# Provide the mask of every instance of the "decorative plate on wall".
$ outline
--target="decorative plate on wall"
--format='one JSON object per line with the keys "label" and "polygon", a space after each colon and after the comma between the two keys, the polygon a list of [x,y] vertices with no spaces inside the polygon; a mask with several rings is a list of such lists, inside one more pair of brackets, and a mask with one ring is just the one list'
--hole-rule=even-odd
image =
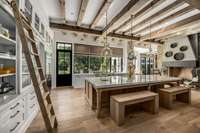
{"label": "decorative plate on wall", "polygon": [[182,53],[177,53],[174,55],[174,59],[177,60],[183,60],[184,58],[184,54]]}
{"label": "decorative plate on wall", "polygon": [[180,47],[180,51],[187,51],[188,49],[189,48],[185,45]]}
{"label": "decorative plate on wall", "polygon": [[169,46],[172,48],[176,48],[178,44],[177,43],[173,43]]}
{"label": "decorative plate on wall", "polygon": [[170,57],[173,56],[173,52],[171,51],[167,51],[165,54],[166,57]]}

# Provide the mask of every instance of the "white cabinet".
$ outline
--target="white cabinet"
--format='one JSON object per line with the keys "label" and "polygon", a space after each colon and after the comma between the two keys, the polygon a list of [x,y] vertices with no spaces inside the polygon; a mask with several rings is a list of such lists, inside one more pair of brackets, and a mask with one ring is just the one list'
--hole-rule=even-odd
{"label": "white cabinet", "polygon": [[23,133],[27,129],[29,125],[36,115],[38,110],[38,108],[36,96],[34,91],[33,88],[29,88],[29,90],[20,95],[19,96],[8,103],[2,108],[0,108],[0,133]]}

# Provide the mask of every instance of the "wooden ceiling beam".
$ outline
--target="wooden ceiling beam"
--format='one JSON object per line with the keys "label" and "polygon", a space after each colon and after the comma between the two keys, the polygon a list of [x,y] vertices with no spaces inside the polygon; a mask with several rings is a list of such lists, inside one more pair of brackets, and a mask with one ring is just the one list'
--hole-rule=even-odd
{"label": "wooden ceiling beam", "polygon": [[[55,29],[59,29],[72,31],[85,33],[98,35],[101,36],[103,35],[103,32],[101,31],[90,29],[77,26],[73,26],[61,23],[50,22],[50,27]],[[108,37],[113,37],[125,39],[129,40],[133,40],[141,43],[148,44],[152,43],[157,44],[162,44],[162,43],[150,41],[140,41],[140,38],[138,37],[124,35],[112,33],[110,33],[109,32]]]}
{"label": "wooden ceiling beam", "polygon": [[141,38],[137,37],[125,35],[114,33],[109,33],[107,36],[113,37],[126,39],[131,40],[131,39],[137,41],[141,40],[139,39]]}
{"label": "wooden ceiling beam", "polygon": [[98,12],[91,24],[90,27],[91,28],[95,28],[95,27],[100,20],[106,12],[110,6],[113,0],[104,0],[104,2]]}
{"label": "wooden ceiling beam", "polygon": [[120,25],[124,24],[125,20],[126,22],[128,18],[129,19],[131,14],[134,15],[139,11],[142,9],[151,2],[154,0],[139,0],[135,5],[122,16],[114,23],[107,29],[107,33],[113,32],[115,29],[119,27],[119,25]]}
{"label": "wooden ceiling beam", "polygon": [[151,38],[151,39],[155,38],[159,38],[161,36],[168,34],[172,32],[174,32],[181,28],[186,28],[187,26],[192,24],[193,25],[197,23],[198,24],[200,20],[200,14],[198,14],[193,16],[192,16],[185,19],[174,24],[168,26],[162,29],[155,31],[151,33],[151,37],[149,34],[142,37],[141,38],[142,41],[147,40]]}
{"label": "wooden ceiling beam", "polygon": [[59,0],[60,8],[60,13],[63,18],[65,18],[65,9],[66,11],[65,6],[65,0]]}
{"label": "wooden ceiling beam", "polygon": [[[164,0],[154,0],[146,6],[141,10],[135,14],[133,19],[135,20],[138,19],[142,18],[149,12],[155,8],[156,8],[162,4],[162,3],[166,1]],[[114,30],[114,32],[119,32],[119,30],[125,28],[123,27],[129,26],[132,20],[131,18],[129,19],[125,22],[125,23],[120,25],[119,27]]]}
{"label": "wooden ceiling beam", "polygon": [[82,0],[81,3],[81,5],[78,16],[77,25],[80,26],[82,21],[85,14],[85,13],[89,0]]}
{"label": "wooden ceiling beam", "polygon": [[181,0],[189,4],[193,7],[200,10],[200,0]]}
{"label": "wooden ceiling beam", "polygon": [[157,27],[162,24],[165,23],[166,23],[171,20],[176,19],[176,18],[181,16],[192,11],[193,10],[195,9],[190,6],[189,6],[185,8],[167,17],[153,24],[151,24],[151,27],[150,25],[147,27],[145,27],[138,31],[133,34],[136,35],[140,33],[142,33],[146,31],[150,31],[150,28],[153,29],[151,28]]}
{"label": "wooden ceiling beam", "polygon": [[109,23],[108,26],[107,24],[103,31],[104,34],[116,21],[117,21],[125,14],[140,0],[130,0],[128,4],[113,18]]}
{"label": "wooden ceiling beam", "polygon": [[77,26],[73,26],[62,23],[58,23],[50,22],[50,27],[53,28],[58,29],[62,29],[72,31],[81,32],[91,34],[102,35],[102,31],[95,30],[81,27]]}
{"label": "wooden ceiling beam", "polygon": [[[138,28],[143,27],[148,24],[146,23],[148,22],[152,21],[151,22],[156,19],[160,18],[166,14],[171,12],[177,8],[185,4],[184,2],[179,1],[175,1],[175,2],[166,7],[160,11],[151,16],[139,23],[132,27],[132,31],[134,32],[134,29],[138,29]],[[130,28],[124,32],[126,34],[130,32],[131,32],[131,28]]]}

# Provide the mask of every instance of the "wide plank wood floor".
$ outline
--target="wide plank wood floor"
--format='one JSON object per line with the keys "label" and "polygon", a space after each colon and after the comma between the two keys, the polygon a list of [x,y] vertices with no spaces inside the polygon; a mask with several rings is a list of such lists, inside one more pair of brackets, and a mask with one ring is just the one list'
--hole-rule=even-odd
{"label": "wide plank wood floor", "polygon": [[[57,117],[59,126],[58,127],[58,133],[200,133],[200,91],[192,91],[192,105],[181,104],[179,102],[174,110],[170,110],[165,109],[160,107],[160,111],[158,115],[152,115],[148,113],[140,111],[134,112],[128,116],[123,126],[119,127],[109,118],[97,119],[94,112],[90,108],[84,97],[84,89],[59,88],[52,91],[52,99]],[[40,112],[26,132],[29,133],[46,133],[46,130]]]}

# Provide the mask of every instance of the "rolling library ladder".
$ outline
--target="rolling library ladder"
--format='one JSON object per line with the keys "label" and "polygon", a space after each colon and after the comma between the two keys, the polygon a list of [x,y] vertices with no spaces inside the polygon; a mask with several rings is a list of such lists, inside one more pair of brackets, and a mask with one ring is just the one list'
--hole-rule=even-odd
{"label": "rolling library ladder", "polygon": [[[16,21],[17,28],[19,36],[21,40],[22,49],[27,63],[31,78],[34,88],[38,101],[41,111],[45,124],[46,127],[48,132],[51,133],[55,132],[57,127],[57,121],[52,103],[50,96],[49,90],[43,70],[40,58],[38,52],[38,51],[34,37],[33,30],[31,26],[31,23],[26,18],[20,11],[17,5],[16,0],[6,0],[11,7],[13,11]],[[29,48],[29,44],[30,42],[31,46]]]}

